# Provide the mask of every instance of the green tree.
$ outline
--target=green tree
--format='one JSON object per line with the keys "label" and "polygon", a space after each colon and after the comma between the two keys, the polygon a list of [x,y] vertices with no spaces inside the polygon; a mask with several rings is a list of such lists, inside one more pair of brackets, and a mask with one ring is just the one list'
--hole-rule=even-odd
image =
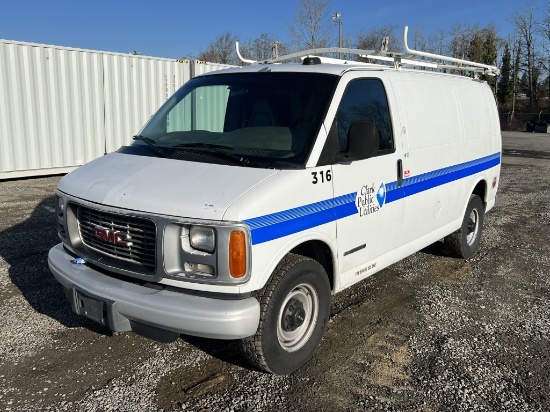
{"label": "green tree", "polygon": [[[495,26],[491,25],[485,27],[473,26],[467,25],[455,25],[453,29],[450,45],[450,49],[453,57],[490,65],[496,65],[498,45],[500,40],[496,33]],[[495,85],[495,77],[482,75],[481,78],[489,83],[493,88]]]}
{"label": "green tree", "polygon": [[498,102],[504,106],[507,106],[511,101],[513,93],[512,74],[512,59],[508,43],[506,43],[502,59],[501,71],[500,78],[498,84]]}
{"label": "green tree", "polygon": [[[489,25],[489,26],[480,30],[481,35],[483,44],[483,51],[481,55],[481,59],[479,62],[489,65],[496,65],[497,56],[498,52],[498,44],[500,40],[497,35],[495,27],[493,25]],[[481,77],[485,80],[494,88],[496,87],[496,78],[493,76],[482,75]]]}

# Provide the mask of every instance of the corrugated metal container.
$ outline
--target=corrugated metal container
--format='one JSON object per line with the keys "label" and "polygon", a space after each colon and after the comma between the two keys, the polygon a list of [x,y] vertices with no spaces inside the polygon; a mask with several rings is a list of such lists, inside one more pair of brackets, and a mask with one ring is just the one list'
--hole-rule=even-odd
{"label": "corrugated metal container", "polygon": [[4,40],[0,40],[0,179],[39,175],[63,173],[131,142],[131,138],[170,95],[193,76],[230,66],[193,61],[156,58]]}
{"label": "corrugated metal container", "polygon": [[234,67],[234,66],[216,63],[211,63],[197,60],[193,60],[191,63],[191,76],[194,77],[213,71]]}
{"label": "corrugated metal container", "polygon": [[190,79],[190,62],[186,60],[171,60],[129,55],[104,54],[105,104],[105,118],[106,152],[116,151],[120,146],[131,142],[131,137],[137,133],[145,123],[164,102],[184,83]]}
{"label": "corrugated metal container", "polygon": [[95,158],[104,153],[103,129],[104,105],[102,78],[102,54],[92,53],[47,46],[0,41],[0,177],[6,178],[24,176],[35,173],[40,174],[61,172],[68,167],[79,165]]}

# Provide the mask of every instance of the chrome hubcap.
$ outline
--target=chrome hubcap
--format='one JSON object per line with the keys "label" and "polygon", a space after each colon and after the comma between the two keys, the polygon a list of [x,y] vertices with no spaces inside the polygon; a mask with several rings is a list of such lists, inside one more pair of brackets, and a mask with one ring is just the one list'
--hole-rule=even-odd
{"label": "chrome hubcap", "polygon": [[466,240],[468,245],[471,246],[475,241],[476,240],[479,228],[479,217],[477,209],[473,209],[470,214],[468,220]]}

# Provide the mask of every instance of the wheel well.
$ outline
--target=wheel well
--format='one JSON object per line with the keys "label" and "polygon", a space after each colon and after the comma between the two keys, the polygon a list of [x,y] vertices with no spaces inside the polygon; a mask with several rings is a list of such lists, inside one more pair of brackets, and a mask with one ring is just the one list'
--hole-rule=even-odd
{"label": "wheel well", "polygon": [[486,182],[483,180],[477,184],[472,193],[478,196],[479,196],[485,207],[486,205],[486,200],[487,186]]}
{"label": "wheel well", "polygon": [[311,240],[313,241],[308,241],[297,246],[289,252],[303,255],[315,260],[321,264],[327,273],[331,288],[332,291],[334,287],[334,272],[333,261],[331,251],[327,244],[321,241]]}

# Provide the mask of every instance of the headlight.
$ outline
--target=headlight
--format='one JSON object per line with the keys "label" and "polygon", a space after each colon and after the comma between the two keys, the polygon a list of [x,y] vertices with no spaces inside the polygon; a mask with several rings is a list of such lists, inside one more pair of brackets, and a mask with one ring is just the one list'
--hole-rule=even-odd
{"label": "headlight", "polygon": [[202,226],[191,226],[190,228],[189,237],[191,246],[195,249],[211,253],[215,251],[215,232],[213,228],[206,227]]}

